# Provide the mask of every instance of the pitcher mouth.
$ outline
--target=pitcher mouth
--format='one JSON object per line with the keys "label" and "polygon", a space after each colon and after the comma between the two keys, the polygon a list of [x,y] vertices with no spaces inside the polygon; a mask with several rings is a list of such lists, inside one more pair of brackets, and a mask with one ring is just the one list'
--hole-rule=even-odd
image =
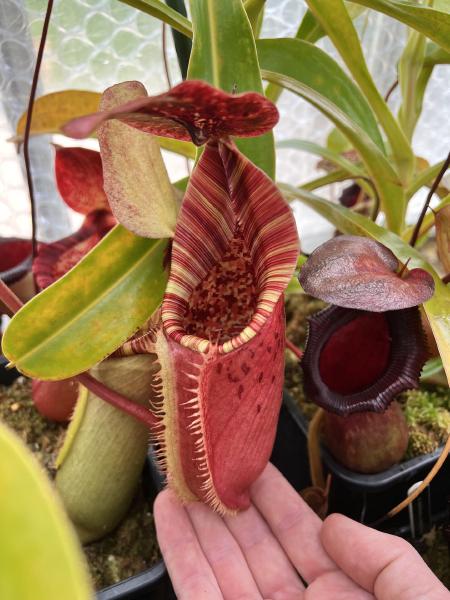
{"label": "pitcher mouth", "polygon": [[273,309],[273,304],[265,301],[264,290],[259,291],[250,253],[238,227],[229,247],[222,257],[193,290],[185,306],[179,301],[180,309],[175,319],[171,307],[178,301],[168,285],[163,305],[162,317],[167,335],[184,346],[205,354],[214,346],[219,353],[225,354],[244,344],[254,337],[267,320]]}
{"label": "pitcher mouth", "polygon": [[162,319],[166,335],[181,345],[201,353],[207,353],[214,347],[220,354],[226,354],[242,346],[255,337],[267,321],[291,277],[298,252],[298,239],[295,224],[290,209],[281,198],[276,186],[256,167],[245,158],[231,142],[209,142],[192,176],[179,214],[172,250],[170,275],[162,306]]}
{"label": "pitcher mouth", "polygon": [[306,347],[301,364],[304,376],[304,389],[309,398],[324,409],[342,416],[363,411],[383,412],[401,391],[418,387],[419,375],[428,354],[418,307],[380,313],[331,306],[308,318],[309,327]]}

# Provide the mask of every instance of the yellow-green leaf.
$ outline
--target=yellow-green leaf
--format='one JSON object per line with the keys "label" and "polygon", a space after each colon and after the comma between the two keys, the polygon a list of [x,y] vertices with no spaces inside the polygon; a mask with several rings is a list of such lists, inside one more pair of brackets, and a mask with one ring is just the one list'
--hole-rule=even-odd
{"label": "yellow-green leaf", "polygon": [[450,52],[450,0],[440,0],[438,7],[442,10],[432,7],[422,6],[415,0],[351,0],[355,3],[381,12],[400,21],[422,33],[446,50]]}
{"label": "yellow-green leaf", "polygon": [[405,209],[404,192],[397,174],[384,152],[382,139],[374,116],[366,100],[356,86],[334,60],[321,50],[311,44],[295,39],[265,39],[257,41],[258,56],[264,78],[278,84],[303,97],[324,114],[345,134],[359,154],[378,192],[390,228],[395,231],[401,231]]}
{"label": "yellow-green leaf", "polygon": [[[295,36],[295,38],[315,44],[327,34],[309,9],[307,10],[304,15]],[[266,89],[266,96],[274,102],[277,101],[283,90],[283,88],[273,83],[269,83]],[[347,9],[352,19],[356,18],[367,9],[355,6],[348,2],[346,2]]]}
{"label": "yellow-green leaf", "polygon": [[0,423],[0,529],[1,533],[0,552],[0,597],[4,600],[90,600],[93,596],[86,565],[77,539],[60,503],[49,482],[31,454],[17,436]]}
{"label": "yellow-green leaf", "polygon": [[394,160],[402,180],[408,181],[414,167],[414,156],[410,145],[399,125],[377,88],[368,69],[359,39],[349,14],[342,0],[306,0],[309,7],[333,43],[377,117],[387,136],[391,147]]}
{"label": "yellow-green leaf", "polygon": [[2,340],[3,353],[24,374],[41,379],[61,379],[73,376],[88,369],[111,353],[140,327],[160,304],[165,288],[167,277],[163,263],[168,240],[154,240],[138,237],[119,225],[115,228],[67,274],[28,302],[14,317],[8,326]]}
{"label": "yellow-green leaf", "polygon": [[[51,93],[40,97],[34,102],[31,129],[31,135],[57,133],[61,133],[61,127],[67,122],[74,118],[97,111],[99,107],[101,96],[99,93],[89,91],[73,90],[66,90],[59,92]],[[24,112],[20,118],[17,124],[15,141],[21,141],[24,135],[27,112]]]}
{"label": "yellow-green leaf", "polygon": [[188,37],[192,37],[192,27],[189,20],[178,12],[165,4],[162,0],[120,0],[121,2],[152,16],[166,23],[179,32]]}
{"label": "yellow-green leaf", "polygon": [[422,268],[431,274],[435,283],[435,292],[432,298],[423,305],[431,326],[442,360],[447,377],[450,383],[450,287],[444,284],[434,269],[422,256],[418,251],[407,244],[400,237],[378,225],[369,219],[340,205],[333,203],[300,188],[282,184],[281,189],[289,197],[298,199],[335,225],[338,230],[346,234],[371,237],[388,247],[403,264],[409,260],[408,268]]}
{"label": "yellow-green leaf", "polygon": [[[443,207],[450,205],[450,194],[447,194],[441,201],[438,205],[434,207],[433,212],[430,210],[423,220],[420,230],[418,238],[419,239],[434,225],[435,215],[434,213],[439,211]],[[412,235],[415,228],[415,224],[405,229],[402,234],[402,238],[408,243]]]}
{"label": "yellow-green leaf", "polygon": [[[40,97],[35,102],[33,108],[33,115],[31,127],[31,135],[62,133],[61,128],[67,122],[77,117],[98,111],[101,99],[101,93],[77,90],[67,90],[59,92],[51,93]],[[162,149],[193,159],[196,155],[196,147],[191,143],[167,138],[157,137],[158,143]],[[27,112],[21,115],[17,124],[16,135],[11,141],[19,142],[23,141]]]}
{"label": "yellow-green leaf", "polygon": [[450,205],[447,205],[438,211],[435,216],[436,239],[437,245],[438,255],[445,273],[450,273]]}
{"label": "yellow-green leaf", "polygon": [[337,167],[346,171],[349,175],[360,176],[366,176],[365,171],[357,164],[347,159],[340,153],[306,140],[298,139],[288,139],[280,141],[276,145],[278,149],[287,148],[294,149],[310,153],[318,156],[332,163]]}
{"label": "yellow-green leaf", "polygon": [[255,38],[259,36],[257,34],[262,24],[262,19],[263,17],[265,4],[266,0],[245,0],[244,5],[245,10],[252,27]]}
{"label": "yellow-green leaf", "polygon": [[157,136],[156,138],[161,149],[177,154],[178,154],[190,159],[195,160],[196,156],[196,148],[193,143],[174,139],[170,138],[166,138]]}

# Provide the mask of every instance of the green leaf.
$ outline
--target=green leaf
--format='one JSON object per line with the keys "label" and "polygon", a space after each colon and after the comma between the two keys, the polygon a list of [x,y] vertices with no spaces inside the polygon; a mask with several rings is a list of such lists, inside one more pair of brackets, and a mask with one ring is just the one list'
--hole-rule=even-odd
{"label": "green leaf", "polygon": [[432,183],[438,175],[443,167],[445,160],[428,167],[420,172],[416,178],[406,190],[407,198],[411,198],[414,194],[424,186]]}
{"label": "green leaf", "polygon": [[296,34],[295,37],[304,41],[307,41],[314,44],[326,35],[326,33],[311,11],[307,10],[304,15]]}
{"label": "green leaf", "polygon": [[351,144],[338,128],[333,127],[328,135],[326,144],[328,149],[338,153],[343,153],[349,151],[353,149]]}
{"label": "green leaf", "polygon": [[421,268],[432,274],[435,285],[435,292],[432,298],[423,305],[437,344],[447,376],[450,382],[450,287],[442,283],[440,277],[433,268],[416,249],[411,247],[398,236],[378,225],[369,219],[342,206],[328,201],[305,190],[284,184],[280,188],[289,197],[298,199],[335,225],[338,230],[346,234],[370,237],[387,246],[404,265],[408,261],[408,269]]}
{"label": "green leaf", "polygon": [[[327,34],[314,15],[311,10],[307,10],[304,15],[295,37],[311,43],[315,43],[327,35]],[[363,13],[364,13],[365,9],[357,6],[353,6],[350,2],[345,2],[346,7],[351,19],[354,20]]]}
{"label": "green leaf", "polygon": [[411,142],[417,121],[421,113],[423,96],[425,88],[432,71],[432,69],[427,69],[428,75],[425,84],[418,89],[418,81],[423,73],[424,60],[426,51],[426,38],[421,34],[416,31],[409,31],[408,39],[398,62],[398,78],[402,99],[402,103],[399,109],[398,116],[399,122],[409,141]]}
{"label": "green leaf", "polygon": [[[304,15],[299,27],[296,33],[295,38],[315,44],[319,40],[327,35],[310,10],[307,10]],[[269,83],[266,89],[266,96],[274,102],[276,102],[284,89],[282,87],[272,83]],[[350,15],[352,19],[356,18],[366,10],[360,7],[351,5],[347,2],[346,4]]]}
{"label": "green leaf", "polygon": [[293,276],[286,289],[285,293],[286,295],[295,294],[300,294],[305,293],[299,281],[299,275],[301,268],[306,261],[308,257],[302,254],[300,254],[298,258],[296,268]]}
{"label": "green leaf", "polygon": [[42,469],[20,439],[0,423],[0,529],[1,533],[0,554],[0,598],[7,600],[88,600],[93,597],[87,568],[81,549],[63,508],[50,483],[43,473]]}
{"label": "green leaf", "polygon": [[406,0],[351,0],[355,3],[381,12],[400,21],[422,33],[446,50],[450,52],[450,4],[449,0],[440,1],[439,5],[445,10],[437,10],[437,9],[419,5],[416,1]]}
{"label": "green leaf", "polygon": [[432,42],[428,41],[426,49],[424,64],[434,66],[440,64],[450,64],[450,52],[444,50]]}
{"label": "green leaf", "polygon": [[351,174],[357,176],[365,176],[365,172],[356,164],[347,159],[339,153],[306,140],[296,139],[290,139],[277,142],[276,146],[281,149],[286,148],[294,149],[304,151],[319,156]]}
{"label": "green leaf", "polygon": [[333,119],[363,134],[381,154],[384,153],[383,141],[374,116],[368,103],[356,86],[337,63],[322,50],[307,42],[295,39],[282,38],[278,39],[263,39],[256,42],[263,78],[271,81],[278,80],[286,88],[304,97],[325,113],[335,115]]}
{"label": "green leaf", "polygon": [[373,114],[363,95],[335,61],[322,51],[309,43],[294,39],[281,39],[267,40],[257,40],[258,55],[264,78],[281,85],[306,99],[324,114],[345,134],[359,154],[378,192],[389,226],[396,231],[401,231],[405,212],[404,192],[397,175],[384,153],[382,140]]}
{"label": "green leaf", "polygon": [[111,353],[135,332],[157,308],[162,299],[167,279],[163,262],[168,240],[154,240],[138,237],[119,225],[115,228],[67,274],[28,302],[14,317],[8,326],[2,341],[3,354],[24,374],[41,379],[61,379],[73,376],[88,369]]}
{"label": "green leaf", "polygon": [[189,20],[178,12],[168,6],[161,0],[119,0],[119,1],[154,17],[166,23],[174,29],[188,37],[192,37],[192,26]]}
{"label": "green leaf", "polygon": [[255,39],[262,23],[262,21],[266,0],[245,0],[244,7],[251,25],[254,35]]}
{"label": "green leaf", "polygon": [[437,374],[441,372],[443,368],[442,359],[439,357],[434,357],[436,358],[429,359],[425,364],[422,370],[421,377],[420,377],[422,381]]}
{"label": "green leaf", "polygon": [[338,182],[345,181],[353,177],[347,171],[342,169],[338,169],[326,174],[308,181],[300,185],[301,188],[309,191],[313,191],[322,187]]}
{"label": "green leaf", "polygon": [[[225,2],[214,0],[191,0],[190,4],[194,30],[194,40],[188,74],[190,79],[201,79],[229,93],[234,89],[238,92],[253,91],[263,93],[262,83],[251,26],[241,0],[229,0]],[[239,148],[253,163],[265,171],[270,177],[274,178],[275,168],[275,155],[272,132],[256,138],[240,139],[236,141]]]}
{"label": "green leaf", "polygon": [[196,156],[196,148],[193,143],[174,139],[170,138],[161,137],[157,136],[156,138],[161,149],[195,160]]}
{"label": "green leaf", "polygon": [[430,41],[426,42],[425,37],[414,30],[410,35],[410,39],[399,62],[399,76],[402,86],[403,103],[399,111],[399,119],[407,135],[412,139],[417,122],[422,112],[425,93],[435,66],[439,64],[448,64],[450,60],[450,54]]}
{"label": "green leaf", "polygon": [[378,90],[368,70],[359,39],[350,17],[342,0],[307,0],[307,4],[330,38],[350,72],[361,89],[387,135],[398,171],[403,180],[408,181],[412,173],[414,165],[414,156],[410,145],[399,125]]}

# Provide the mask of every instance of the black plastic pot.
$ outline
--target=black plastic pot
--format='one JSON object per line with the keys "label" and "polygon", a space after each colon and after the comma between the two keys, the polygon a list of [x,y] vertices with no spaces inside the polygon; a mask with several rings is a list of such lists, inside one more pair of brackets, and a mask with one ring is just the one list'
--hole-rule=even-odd
{"label": "black plastic pot", "polygon": [[0,353],[0,385],[10,386],[21,374],[14,368],[5,368],[9,361]]}
{"label": "black plastic pot", "polygon": [[[106,588],[98,592],[96,596],[97,600],[176,600],[170,580],[163,560],[160,560],[148,570]],[[144,484],[146,495],[152,502],[164,485],[164,481],[161,475],[156,468],[151,450],[145,463],[144,472]]]}
{"label": "black plastic pot", "polygon": [[[370,524],[383,516],[407,496],[408,489],[418,481],[422,481],[440,454],[441,450],[403,462],[381,473],[369,475],[352,472],[336,462],[326,449],[322,447],[322,455],[325,468],[332,476],[332,483],[330,495],[330,512],[339,512],[361,522]],[[307,455],[307,440],[308,422],[300,411],[296,402],[286,391],[272,460],[297,490],[311,485]],[[432,521],[438,520],[447,507],[450,490],[450,462],[448,459],[429,487],[429,507]],[[390,532],[409,525],[409,512],[405,509],[394,518],[383,523],[380,528]],[[428,494],[424,492],[426,498]]]}

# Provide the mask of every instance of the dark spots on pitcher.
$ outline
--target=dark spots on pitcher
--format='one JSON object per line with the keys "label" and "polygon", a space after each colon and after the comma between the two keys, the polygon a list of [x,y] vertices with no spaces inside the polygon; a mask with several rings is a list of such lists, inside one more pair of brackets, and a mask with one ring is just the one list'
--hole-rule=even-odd
{"label": "dark spots on pitcher", "polygon": [[251,369],[250,368],[247,364],[247,363],[244,362],[241,366],[241,369],[245,375],[248,375]]}

